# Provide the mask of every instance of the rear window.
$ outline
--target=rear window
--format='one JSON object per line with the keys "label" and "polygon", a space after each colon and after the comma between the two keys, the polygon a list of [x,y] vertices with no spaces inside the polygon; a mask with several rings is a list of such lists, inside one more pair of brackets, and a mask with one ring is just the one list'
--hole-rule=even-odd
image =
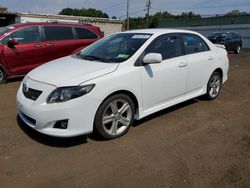
{"label": "rear window", "polygon": [[44,26],[45,37],[47,41],[64,40],[72,40],[74,39],[74,35],[73,34],[72,29],[71,27],[55,26]]}
{"label": "rear window", "polygon": [[77,34],[79,39],[97,39],[98,37],[96,34],[89,30],[84,28],[75,28]]}

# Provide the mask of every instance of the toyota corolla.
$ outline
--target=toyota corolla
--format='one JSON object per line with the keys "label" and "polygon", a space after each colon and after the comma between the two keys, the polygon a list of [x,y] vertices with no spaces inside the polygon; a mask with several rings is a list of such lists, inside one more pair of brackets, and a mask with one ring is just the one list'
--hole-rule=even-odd
{"label": "toyota corolla", "polygon": [[219,95],[222,84],[227,80],[229,64],[226,50],[213,44],[203,36],[195,32],[183,30],[159,29],[147,29],[130,31],[113,34],[98,41],[75,55],[62,58],[52,61],[33,70],[23,80],[17,94],[17,107],[19,116],[27,125],[44,134],[59,137],[69,137],[96,132],[106,139],[113,139],[124,135],[129,129],[133,122],[158,111],[182,102],[203,95],[211,100]]}

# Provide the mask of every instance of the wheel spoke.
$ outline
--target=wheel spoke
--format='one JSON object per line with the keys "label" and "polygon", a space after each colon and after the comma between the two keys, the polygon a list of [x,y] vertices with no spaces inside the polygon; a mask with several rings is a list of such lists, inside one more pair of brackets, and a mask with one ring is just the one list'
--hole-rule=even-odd
{"label": "wheel spoke", "polygon": [[117,131],[118,121],[113,121],[112,124],[110,131],[111,136],[112,135],[116,135],[117,133]]}
{"label": "wheel spoke", "polygon": [[123,114],[127,111],[129,107],[130,107],[128,103],[126,101],[126,104],[125,102],[119,110],[120,113]]}
{"label": "wheel spoke", "polygon": [[129,119],[126,118],[122,116],[121,117],[120,121],[119,119],[120,123],[121,123],[126,126],[129,124]]}
{"label": "wheel spoke", "polygon": [[103,124],[105,124],[109,123],[113,121],[114,115],[113,114],[109,116],[104,116],[102,122],[103,120]]}
{"label": "wheel spoke", "polygon": [[116,114],[118,111],[118,109],[116,101],[114,101],[110,103],[110,106],[113,114]]}
{"label": "wheel spoke", "polygon": [[220,85],[220,80],[217,80],[215,84],[216,87]]}

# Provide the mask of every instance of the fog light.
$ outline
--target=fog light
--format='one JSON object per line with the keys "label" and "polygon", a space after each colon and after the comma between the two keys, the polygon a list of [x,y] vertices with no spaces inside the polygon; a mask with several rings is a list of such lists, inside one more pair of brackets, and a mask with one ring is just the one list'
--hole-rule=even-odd
{"label": "fog light", "polygon": [[62,120],[58,121],[55,123],[53,128],[63,129],[67,129],[68,124],[68,120]]}

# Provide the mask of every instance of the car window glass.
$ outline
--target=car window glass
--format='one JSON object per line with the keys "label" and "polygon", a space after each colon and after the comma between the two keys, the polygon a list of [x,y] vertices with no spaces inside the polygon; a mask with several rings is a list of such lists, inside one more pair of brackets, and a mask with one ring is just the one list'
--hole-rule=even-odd
{"label": "car window glass", "polygon": [[100,40],[82,51],[78,54],[79,57],[84,58],[106,62],[122,62],[127,60],[136,53],[139,48],[151,37],[151,34],[143,33],[117,33],[119,34],[114,34]]}
{"label": "car window glass", "polygon": [[18,30],[9,35],[5,37],[2,41],[3,44],[7,44],[8,40],[13,39],[18,40],[16,41],[20,44],[26,44],[30,43],[39,42],[41,41],[40,38],[39,28],[36,26],[32,27],[30,27]]}
{"label": "car window glass", "polygon": [[178,36],[174,35],[163,35],[154,40],[145,51],[146,54],[151,53],[160,53],[162,56],[163,60],[164,60],[180,56],[182,55],[181,48],[181,44],[180,39]]}
{"label": "car window glass", "polygon": [[233,39],[236,39],[238,36],[236,33],[232,33]]}
{"label": "car window glass", "polygon": [[74,38],[73,34],[72,29],[71,27],[55,26],[44,26],[45,37],[47,41],[64,40],[73,40]]}
{"label": "car window glass", "polygon": [[199,37],[195,35],[192,35],[184,34],[183,37],[184,46],[186,54],[190,54],[202,52],[210,50],[209,49],[206,43]]}
{"label": "car window glass", "polygon": [[232,33],[229,33],[227,36],[228,41],[229,40],[233,39],[233,37]]}
{"label": "car window glass", "polygon": [[98,38],[98,36],[92,32],[87,29],[83,28],[75,28],[76,31],[78,35],[79,39],[94,39]]}

